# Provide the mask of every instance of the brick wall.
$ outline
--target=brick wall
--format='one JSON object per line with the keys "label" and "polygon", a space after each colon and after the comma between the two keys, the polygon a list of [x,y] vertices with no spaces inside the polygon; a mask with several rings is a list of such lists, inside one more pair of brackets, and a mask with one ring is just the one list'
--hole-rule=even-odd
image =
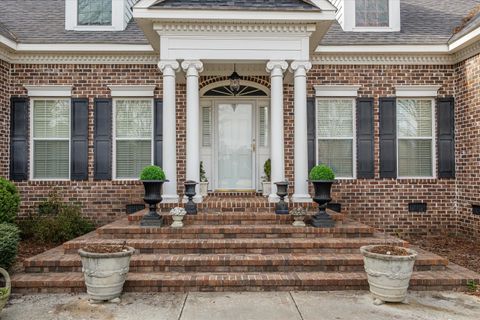
{"label": "brick wall", "polygon": [[10,132],[9,134],[10,126],[10,105],[9,101],[10,97],[9,94],[10,76],[9,78],[10,70],[10,65],[2,60],[0,60],[0,177],[7,177],[9,173],[9,140]]}
{"label": "brick wall", "polygon": [[[379,178],[378,98],[395,95],[395,85],[431,85],[436,84],[441,85],[439,96],[451,96],[455,94],[455,66],[320,66],[316,65],[309,73],[308,82],[308,96],[314,97],[314,84],[361,84],[360,97],[375,97],[375,180],[345,180],[334,186],[334,199],[341,204],[353,217],[373,226],[386,229],[391,232],[402,233],[421,233],[434,232],[440,229],[455,227],[455,180],[396,180]],[[155,65],[11,65],[11,93],[15,96],[27,96],[23,84],[73,84],[73,97],[88,97],[90,101],[89,112],[90,135],[89,150],[89,181],[81,182],[23,182],[18,184],[23,195],[22,214],[28,213],[55,188],[65,200],[79,200],[83,205],[85,214],[101,225],[125,214],[126,203],[142,203],[142,187],[139,182],[123,181],[93,181],[93,99],[109,97],[108,84],[156,84],[155,97],[162,98],[162,76]],[[185,177],[185,153],[186,119],[185,111],[186,89],[184,84],[177,84],[177,159],[179,194]],[[285,85],[284,91],[285,111],[285,166],[287,180],[293,181],[294,152],[293,125],[293,85]],[[416,201],[428,203],[428,212],[424,214],[408,214],[407,204]],[[203,84],[211,83],[208,78],[201,78]],[[263,78],[259,81],[265,82],[269,78]]]}
{"label": "brick wall", "polygon": [[478,238],[480,234],[480,216],[472,214],[472,205],[480,205],[480,96],[480,54],[457,65],[456,96],[456,139],[457,203],[458,207],[457,212],[457,218],[458,232],[473,235]]}
{"label": "brick wall", "polygon": [[[454,83],[455,69],[450,66],[384,66],[368,65],[346,66],[325,66],[315,65],[309,73],[308,82],[308,94],[310,98],[315,96],[313,85],[360,85],[359,97],[371,97],[375,98],[374,109],[375,155],[375,179],[343,180],[334,186],[333,191],[334,202],[339,202],[352,217],[370,225],[387,230],[392,233],[432,233],[442,229],[455,228],[455,181],[442,179],[401,180],[391,179],[380,179],[379,174],[379,109],[378,102],[380,97],[390,97],[395,95],[395,85],[440,85],[439,96],[454,96]],[[428,206],[428,213],[408,213],[408,202],[425,202]],[[293,145],[293,121],[287,121],[287,145]],[[292,170],[293,150],[288,147],[287,162],[287,170]],[[288,87],[286,101],[294,100],[291,96],[294,90]],[[293,109],[289,106],[286,112],[289,117],[293,114]],[[288,172],[288,176],[292,176],[292,172]]]}

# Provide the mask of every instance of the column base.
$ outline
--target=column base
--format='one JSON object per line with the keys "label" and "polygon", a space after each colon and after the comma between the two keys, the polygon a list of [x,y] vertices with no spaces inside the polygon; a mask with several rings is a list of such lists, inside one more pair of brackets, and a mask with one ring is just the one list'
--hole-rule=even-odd
{"label": "column base", "polygon": [[310,195],[308,194],[303,194],[305,195],[299,194],[294,194],[291,199],[293,203],[310,203],[313,201]]}
{"label": "column base", "polygon": [[179,203],[180,200],[178,195],[162,195],[162,203]]}

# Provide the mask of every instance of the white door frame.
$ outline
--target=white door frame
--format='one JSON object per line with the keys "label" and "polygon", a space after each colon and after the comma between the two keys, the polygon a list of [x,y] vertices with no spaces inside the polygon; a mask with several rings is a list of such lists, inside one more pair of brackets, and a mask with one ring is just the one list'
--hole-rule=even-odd
{"label": "white door frame", "polygon": [[[251,127],[252,131],[252,144],[254,143],[256,147],[252,151],[252,189],[249,190],[259,191],[261,187],[258,174],[259,167],[263,166],[263,164],[259,162],[258,144],[259,140],[259,133],[257,129],[258,125],[258,115],[260,106],[266,106],[270,109],[270,101],[269,97],[202,97],[199,105],[203,108],[210,105],[212,113],[212,139],[210,159],[211,159],[211,168],[206,168],[207,172],[210,172],[209,181],[209,189],[214,191],[218,189],[218,104],[237,104],[244,103],[252,105],[252,123]],[[270,126],[266,129],[270,132]],[[267,124],[271,124],[269,120]],[[200,155],[204,154],[202,151]]]}

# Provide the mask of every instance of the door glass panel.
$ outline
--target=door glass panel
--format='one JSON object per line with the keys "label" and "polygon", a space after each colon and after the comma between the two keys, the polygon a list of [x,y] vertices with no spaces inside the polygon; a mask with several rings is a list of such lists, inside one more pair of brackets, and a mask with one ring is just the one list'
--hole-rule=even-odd
{"label": "door glass panel", "polygon": [[218,109],[218,189],[234,189],[238,190],[249,189],[253,189],[252,172],[253,167],[252,158],[252,125],[253,109],[251,104],[219,104]]}

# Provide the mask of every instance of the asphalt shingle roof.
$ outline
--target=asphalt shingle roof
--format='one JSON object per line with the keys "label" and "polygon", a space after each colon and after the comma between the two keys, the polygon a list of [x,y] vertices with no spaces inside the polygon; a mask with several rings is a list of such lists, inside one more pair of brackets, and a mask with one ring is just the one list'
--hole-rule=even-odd
{"label": "asphalt shingle roof", "polygon": [[467,15],[470,10],[480,3],[480,0],[401,0],[401,32],[345,32],[338,23],[334,23],[322,41],[322,45],[370,45],[384,44],[388,45],[401,44],[446,44],[451,37],[453,33],[454,28],[460,24],[463,17]]}
{"label": "asphalt shingle roof", "polygon": [[226,9],[230,10],[234,9],[249,10],[259,10],[257,9],[267,10],[319,10],[318,8],[301,0],[163,0],[153,5],[152,7],[170,8],[205,9]]}
{"label": "asphalt shingle roof", "polygon": [[[65,0],[0,0],[0,34],[9,37],[13,37],[20,43],[98,43],[149,44],[143,32],[132,19],[125,31],[65,31]],[[403,44],[446,44],[452,36],[454,29],[475,5],[480,4],[480,0],[401,0],[401,10],[402,30],[398,32],[344,32],[338,23],[334,23],[321,42],[322,45]],[[259,9],[312,10],[313,6],[301,0],[165,0],[154,5],[160,8],[173,8],[181,4],[197,8],[238,9]]]}
{"label": "asphalt shingle roof", "polygon": [[8,39],[15,41],[16,40],[16,36],[11,32],[10,31],[4,24],[0,22],[0,34]]}

